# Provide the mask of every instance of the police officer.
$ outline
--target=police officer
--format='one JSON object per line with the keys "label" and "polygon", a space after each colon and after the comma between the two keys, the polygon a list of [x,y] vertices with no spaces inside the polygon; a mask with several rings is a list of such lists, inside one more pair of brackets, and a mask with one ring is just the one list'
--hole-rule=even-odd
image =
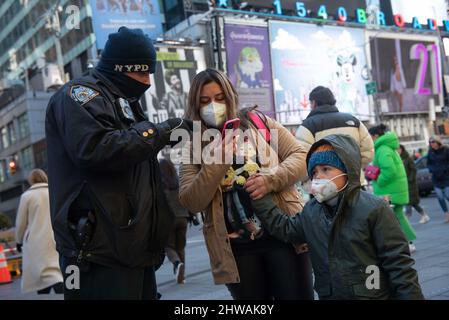
{"label": "police officer", "polygon": [[141,30],[121,27],[118,32],[110,35],[97,67],[87,76],[68,82],[50,100],[46,115],[46,135],[48,148],[49,186],[52,223],[65,281],[65,299],[155,299],[157,295],[154,266],[158,264],[174,218],[162,200],[157,153],[170,142],[170,133],[177,128],[192,130],[192,123],[182,119],[170,119],[160,124],[151,123],[146,119],[138,100],[150,86],[150,73],[155,73],[156,53],[151,40]]}

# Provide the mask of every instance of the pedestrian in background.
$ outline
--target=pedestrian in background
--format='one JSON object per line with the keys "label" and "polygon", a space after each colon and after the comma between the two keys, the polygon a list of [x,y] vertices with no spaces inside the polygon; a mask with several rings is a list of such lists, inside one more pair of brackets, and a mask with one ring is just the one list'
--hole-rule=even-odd
{"label": "pedestrian in background", "polygon": [[[372,139],[367,129],[363,123],[351,114],[339,112],[336,104],[337,102],[331,90],[322,86],[318,86],[311,91],[309,95],[312,110],[308,116],[297,130],[296,136],[300,143],[309,151],[312,144],[321,139],[331,134],[345,134],[349,135],[356,140],[360,148],[362,165],[362,169],[372,161],[374,154],[374,147]],[[362,187],[366,184],[364,175],[360,174]],[[308,178],[307,175],[301,179],[304,180]]]}
{"label": "pedestrian in background", "polygon": [[185,256],[186,236],[188,223],[190,216],[188,210],[181,205],[179,199],[179,181],[176,169],[173,163],[168,159],[163,158],[159,160],[159,162],[161,173],[162,186],[169,206],[175,217],[175,222],[169,235],[168,242],[165,248],[166,256],[173,265],[173,273],[178,284],[182,284],[185,283]]}
{"label": "pedestrian in background", "polygon": [[59,265],[59,256],[57,251],[51,222],[49,202],[48,179],[46,173],[40,169],[34,169],[29,173],[28,181],[30,188],[21,196],[16,219],[15,236],[18,250],[22,252],[22,277],[21,288],[23,293],[37,291],[38,294],[49,294],[52,288],[58,294],[63,294],[63,277]]}
{"label": "pedestrian in background", "polygon": [[432,180],[434,187],[440,206],[445,214],[445,218],[444,222],[449,224],[449,212],[448,207],[446,203],[446,198],[449,202],[449,148],[446,146],[444,146],[441,140],[438,136],[434,136],[429,139],[429,149],[427,157],[427,165],[429,170],[432,175]]}
{"label": "pedestrian in background", "polygon": [[158,297],[154,266],[159,264],[174,219],[163,199],[157,155],[162,148],[178,141],[170,141],[171,133],[177,129],[192,131],[192,123],[179,118],[173,118],[160,123],[150,123],[138,101],[151,86],[150,75],[156,71],[156,52],[152,40],[139,29],[120,27],[117,33],[110,33],[97,66],[86,76],[72,80],[59,89],[51,98],[46,113],[46,137],[47,141],[51,213],[57,248],[61,256],[61,268],[66,278],[66,266],[77,265],[80,271],[80,290],[65,290],[65,299],[117,299],[154,300]]}
{"label": "pedestrian in background", "polygon": [[403,210],[405,205],[409,203],[408,183],[405,169],[401,159],[397,151],[399,147],[399,140],[396,134],[388,131],[385,125],[381,124],[377,126],[370,128],[369,131],[374,140],[375,152],[373,165],[379,168],[380,172],[376,180],[373,180],[373,190],[375,195],[382,196],[393,205],[393,210],[400,224],[403,231],[407,237],[410,244],[410,251],[413,252],[417,249],[412,242],[416,239],[416,234],[409,221],[406,217]]}
{"label": "pedestrian in background", "polygon": [[430,217],[425,213],[423,208],[420,205],[420,201],[418,185],[416,177],[417,172],[416,167],[414,161],[407,151],[403,145],[400,145],[398,151],[400,155],[403,162],[407,177],[408,184],[409,198],[409,202],[406,208],[406,215],[410,218],[412,214],[412,208],[414,208],[421,216],[419,223],[424,224],[430,221]]}

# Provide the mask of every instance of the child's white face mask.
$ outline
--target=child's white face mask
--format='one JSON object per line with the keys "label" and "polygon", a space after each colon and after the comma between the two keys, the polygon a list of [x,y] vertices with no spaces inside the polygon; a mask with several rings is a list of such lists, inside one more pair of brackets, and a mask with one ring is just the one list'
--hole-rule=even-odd
{"label": "child's white face mask", "polygon": [[331,199],[337,196],[339,192],[346,188],[348,181],[344,187],[339,190],[337,186],[333,181],[337,178],[348,174],[343,173],[331,179],[312,179],[311,192],[320,204],[321,203]]}

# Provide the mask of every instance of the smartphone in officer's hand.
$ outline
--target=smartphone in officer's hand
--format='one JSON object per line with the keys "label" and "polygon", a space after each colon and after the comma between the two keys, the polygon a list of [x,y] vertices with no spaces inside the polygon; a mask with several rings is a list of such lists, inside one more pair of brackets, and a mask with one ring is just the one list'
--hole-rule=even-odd
{"label": "smartphone in officer's hand", "polygon": [[239,128],[240,124],[240,119],[238,118],[234,118],[236,119],[229,120],[225,123],[222,132],[222,139],[224,140],[226,132],[226,130],[234,129],[232,130],[234,131]]}

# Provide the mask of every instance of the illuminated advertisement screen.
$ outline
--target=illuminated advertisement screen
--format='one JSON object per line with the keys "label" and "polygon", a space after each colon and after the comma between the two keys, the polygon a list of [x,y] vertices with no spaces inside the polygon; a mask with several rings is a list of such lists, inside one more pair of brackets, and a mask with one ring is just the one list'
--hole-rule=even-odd
{"label": "illuminated advertisement screen", "polygon": [[268,29],[265,27],[259,27],[229,24],[225,24],[225,29],[226,49],[226,57],[227,73],[229,77],[239,94],[240,104],[241,107],[251,107],[257,105],[261,111],[274,118],[273,95],[272,80]]}
{"label": "illuminated advertisement screen", "polygon": [[381,108],[382,112],[394,113],[411,112],[427,112],[429,109],[429,99],[432,97],[437,105],[439,101],[439,96],[442,92],[441,69],[441,58],[438,46],[430,38],[428,41],[394,38],[384,38],[376,36],[377,37],[370,37],[370,50],[373,76],[378,88],[378,98],[381,103]]}
{"label": "illuminated advertisement screen", "polygon": [[326,86],[332,90],[336,98],[339,111],[352,113],[363,120],[368,119],[370,115],[368,99],[365,89],[368,78],[366,60],[364,50],[365,42],[364,31],[360,29],[351,29],[340,27],[325,26],[321,27],[316,25],[271,21],[269,27],[270,31],[271,51],[276,112],[278,120],[284,124],[299,124],[306,118],[310,111],[309,93],[317,86]]}
{"label": "illuminated advertisement screen", "polygon": [[163,33],[162,26],[162,17],[160,13],[159,4],[158,0],[90,0],[90,4],[92,9],[92,16],[94,32],[96,36],[98,49],[103,49],[110,33],[114,33],[122,26],[126,26],[129,28],[140,28],[152,38],[155,38]]}
{"label": "illuminated advertisement screen", "polygon": [[151,81],[152,85],[150,89],[146,91],[143,103],[144,110],[146,109],[149,120],[155,123],[159,123],[170,118],[183,118],[186,109],[188,94],[191,82],[197,73],[206,69],[206,64],[203,49],[190,47],[157,47],[157,65],[155,74],[151,75]]}
{"label": "illuminated advertisement screen", "polygon": [[[365,0],[319,0],[321,1],[313,0],[303,0],[299,1],[295,0],[280,0],[280,4],[282,8],[283,14],[295,16],[297,11],[297,3],[302,3],[304,7],[308,12],[308,16],[312,17],[316,16],[321,6],[325,5],[328,16],[336,17],[339,6],[340,7],[344,7],[346,10],[349,18],[354,18],[356,9],[360,8],[365,10],[367,5]],[[273,10],[273,1],[259,0],[243,0],[241,1],[228,1],[229,4],[234,4],[233,8],[238,10],[242,3],[245,5],[242,10],[249,10],[253,9],[257,11],[264,10]]]}
{"label": "illuminated advertisement screen", "polygon": [[414,17],[417,17],[421,24],[427,24],[427,18],[436,19],[438,25],[442,25],[444,20],[448,20],[447,9],[447,5],[446,0],[428,0],[424,1],[420,0],[391,0],[392,11],[393,15],[397,14],[401,14],[407,23],[411,23]]}

